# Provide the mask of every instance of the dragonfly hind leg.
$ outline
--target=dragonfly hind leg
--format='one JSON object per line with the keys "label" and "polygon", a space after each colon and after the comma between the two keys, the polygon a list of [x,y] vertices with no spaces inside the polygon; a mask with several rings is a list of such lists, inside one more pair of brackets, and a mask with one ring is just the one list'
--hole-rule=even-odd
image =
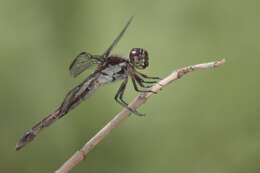
{"label": "dragonfly hind leg", "polygon": [[[128,107],[128,103],[126,103],[123,99],[124,92],[126,87],[127,81],[128,83],[128,78],[126,78],[121,85],[116,94],[115,98],[116,102],[120,104],[122,106],[126,108],[133,113],[139,116],[143,116],[146,115],[138,112],[138,111],[131,109],[133,108]],[[119,96],[119,100],[118,98]]]}

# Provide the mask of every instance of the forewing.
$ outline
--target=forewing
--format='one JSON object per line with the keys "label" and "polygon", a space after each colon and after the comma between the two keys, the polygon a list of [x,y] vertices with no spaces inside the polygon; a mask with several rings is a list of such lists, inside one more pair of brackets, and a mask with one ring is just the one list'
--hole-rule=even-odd
{"label": "forewing", "polygon": [[124,27],[120,33],[113,42],[103,55],[104,58],[107,58],[111,52],[113,48],[114,48],[121,38],[127,29],[131,22],[133,18],[133,16],[131,17],[130,18],[127,23]]}
{"label": "forewing", "polygon": [[73,77],[76,77],[85,70],[89,68],[90,67],[95,64],[99,64],[101,62],[101,58],[100,60],[97,56],[94,56],[86,52],[83,52],[79,54],[73,61],[69,68],[70,72]]}

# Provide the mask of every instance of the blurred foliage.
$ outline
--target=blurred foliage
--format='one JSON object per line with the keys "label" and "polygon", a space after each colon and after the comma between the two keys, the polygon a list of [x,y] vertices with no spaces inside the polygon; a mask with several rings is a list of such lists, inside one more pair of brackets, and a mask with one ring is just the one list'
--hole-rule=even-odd
{"label": "blurred foliage", "polygon": [[[118,46],[114,49],[114,53],[126,56],[132,47],[142,47],[148,50],[150,57],[150,67],[143,73],[164,77],[175,69],[188,65],[226,58],[227,63],[219,68],[192,73],[167,87],[141,107],[139,111],[147,113],[145,117],[131,116],[89,154],[86,161],[81,163],[70,172],[132,172],[199,172],[220,172],[225,173],[260,172],[260,148],[259,103],[257,99],[260,95],[258,75],[260,71],[258,65],[260,61],[260,38],[259,1],[253,0],[244,1],[228,0],[209,1],[205,0],[194,1],[190,0],[133,1],[85,1],[15,0],[11,1],[1,1],[0,10],[0,56],[1,94],[0,108],[1,112],[0,131],[1,135],[0,152],[0,172],[38,173],[53,172],[116,114],[123,108],[112,99],[121,82],[107,85],[97,90],[95,94],[66,116],[42,132],[34,141],[17,153],[14,148],[16,143],[23,133],[59,106],[67,91],[83,80],[92,70],[74,79],[69,75],[68,66],[75,56],[83,50],[95,54],[102,53],[110,44],[132,14],[135,18]],[[129,102],[137,95],[129,82],[125,97]]]}

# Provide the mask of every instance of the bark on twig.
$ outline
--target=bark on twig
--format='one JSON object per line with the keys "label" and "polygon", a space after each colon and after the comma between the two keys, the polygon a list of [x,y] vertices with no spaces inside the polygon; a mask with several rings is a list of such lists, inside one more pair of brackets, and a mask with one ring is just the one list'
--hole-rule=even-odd
{"label": "bark on twig", "polygon": [[[128,117],[131,113],[128,109],[124,109],[119,113],[93,137],[83,146],[81,150],[77,151],[74,155],[59,168],[55,173],[66,173],[82,160],[85,158],[88,153],[89,152],[106,136],[111,133],[112,129],[118,126],[122,121]],[[173,72],[168,76],[153,86],[150,90],[156,92],[161,89],[161,88],[178,79],[189,72],[196,70],[199,70],[209,68],[213,68],[221,65],[225,63],[224,59],[220,61],[211,62],[200,64],[185,67],[180,69]],[[142,93],[133,100],[129,105],[130,108],[135,109],[141,106],[150,96],[154,94],[153,92],[150,92],[146,93]]]}

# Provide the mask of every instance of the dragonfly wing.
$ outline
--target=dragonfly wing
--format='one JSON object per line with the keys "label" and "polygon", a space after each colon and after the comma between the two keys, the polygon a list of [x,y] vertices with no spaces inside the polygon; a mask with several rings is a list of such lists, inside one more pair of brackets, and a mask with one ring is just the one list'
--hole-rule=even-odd
{"label": "dragonfly wing", "polygon": [[86,52],[82,52],[75,58],[69,68],[70,72],[73,77],[76,77],[81,73],[90,67],[95,64],[99,64],[100,63],[103,61],[101,57],[92,55]]}
{"label": "dragonfly wing", "polygon": [[110,46],[103,55],[104,58],[107,58],[111,52],[112,50],[119,41],[127,29],[133,18],[133,15],[128,21],[126,25],[124,27],[120,33]]}

